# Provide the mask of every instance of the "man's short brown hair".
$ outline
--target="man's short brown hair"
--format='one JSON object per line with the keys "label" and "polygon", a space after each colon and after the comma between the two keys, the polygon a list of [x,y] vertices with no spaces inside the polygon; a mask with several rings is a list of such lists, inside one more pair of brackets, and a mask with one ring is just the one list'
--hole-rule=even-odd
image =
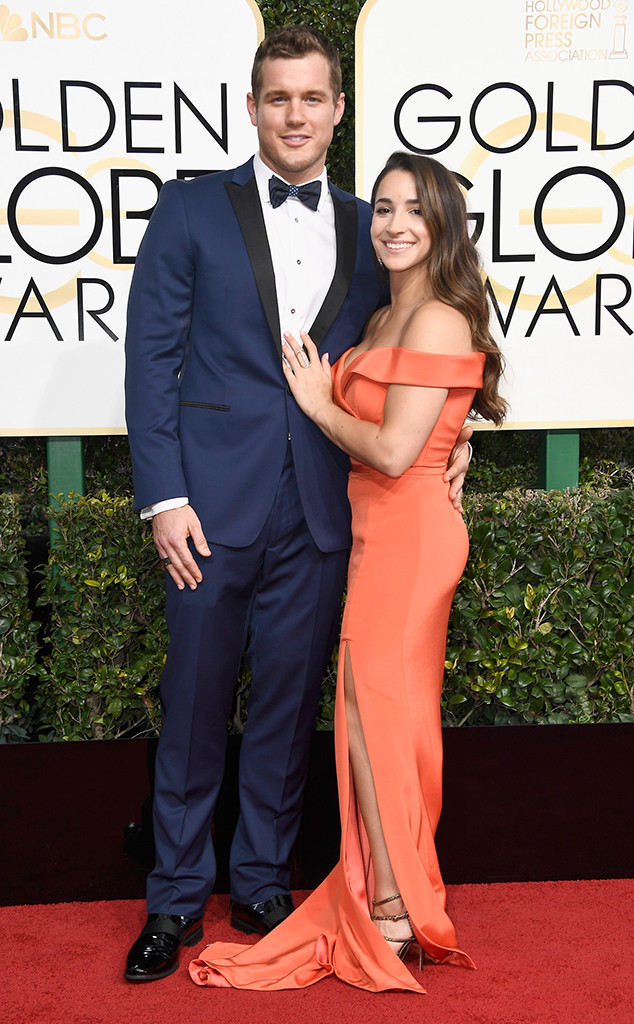
{"label": "man's short brown hair", "polygon": [[298,59],[312,53],[320,53],[328,60],[330,71],[330,80],[335,104],[342,90],[342,78],[340,56],[336,46],[320,32],[306,25],[290,25],[275,30],[263,40],[256,52],[252,69],[251,90],[257,104],[261,81],[261,71],[263,62],[267,59]]}

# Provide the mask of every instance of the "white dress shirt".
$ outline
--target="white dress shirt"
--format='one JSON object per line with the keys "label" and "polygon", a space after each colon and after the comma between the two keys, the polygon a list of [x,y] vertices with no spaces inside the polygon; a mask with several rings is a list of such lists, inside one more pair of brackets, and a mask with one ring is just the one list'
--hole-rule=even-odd
{"label": "white dress shirt", "polygon": [[268,183],[273,174],[258,154],[254,158],[255,177],[261,202],[274,271],[281,333],[289,331],[299,340],[299,330],[309,330],[320,309],[334,275],[336,260],[336,242],[333,201],[328,186],[325,167],[318,179],[323,184],[317,210],[313,211],[297,198],[291,196],[275,210],[270,202]]}
{"label": "white dress shirt", "polygon": [[[328,188],[326,168],[319,177],[322,187],[318,207],[314,212],[296,197],[290,197],[275,210],[270,202],[268,183],[273,173],[257,153],[254,158],[255,177],[262,208],[275,277],[281,336],[287,330],[298,340],[300,330],[309,331],[322,305],[334,275],[336,263],[336,239],[333,200]],[[141,509],[141,519],[151,518],[160,512],[188,505],[188,498],[184,496],[161,501]]]}

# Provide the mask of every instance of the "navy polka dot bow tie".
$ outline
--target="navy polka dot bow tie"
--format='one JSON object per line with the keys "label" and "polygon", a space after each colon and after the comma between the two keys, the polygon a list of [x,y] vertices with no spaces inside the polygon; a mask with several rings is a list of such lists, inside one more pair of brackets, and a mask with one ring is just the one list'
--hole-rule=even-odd
{"label": "navy polka dot bow tie", "polygon": [[276,208],[283,204],[289,196],[297,198],[313,211],[317,211],[321,192],[321,181],[317,180],[299,186],[287,184],[273,175],[269,180],[269,193],[272,206]]}

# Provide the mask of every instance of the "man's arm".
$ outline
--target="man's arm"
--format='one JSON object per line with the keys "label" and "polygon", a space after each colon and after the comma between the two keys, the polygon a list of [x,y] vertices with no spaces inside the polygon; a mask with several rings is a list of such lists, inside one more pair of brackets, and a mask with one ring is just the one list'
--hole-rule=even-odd
{"label": "man's arm", "polygon": [[126,415],[134,478],[136,509],[188,493],[182,466],[179,430],[180,410],[179,376],[184,360],[192,305],[195,270],[181,192],[176,182],[168,182],[163,188],[140,247],[130,291],[126,338]]}
{"label": "man's arm", "polygon": [[126,343],[126,411],[135,482],[136,507],[143,506],[141,513],[144,518],[152,518],[154,540],[159,556],[178,587],[195,589],[203,576],[187,544],[190,537],[199,555],[211,555],[198,517],[185,498],[173,497],[187,494],[181,459],[179,428],[179,374],[184,358],[195,274],[181,191],[175,182],[165,185],[140,247],[130,294]]}
{"label": "man's arm", "polygon": [[462,428],[449,459],[448,468],[443,478],[444,481],[450,483],[449,497],[456,511],[462,512],[462,498],[464,482],[470,461],[472,451],[469,440],[473,433],[473,428],[467,425]]}

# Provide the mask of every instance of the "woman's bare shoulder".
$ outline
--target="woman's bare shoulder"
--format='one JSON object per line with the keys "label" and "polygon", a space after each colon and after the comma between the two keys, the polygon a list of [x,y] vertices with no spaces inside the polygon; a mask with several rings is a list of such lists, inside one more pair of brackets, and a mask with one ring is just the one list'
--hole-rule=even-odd
{"label": "woman's bare shoulder", "polygon": [[473,351],[471,331],[465,316],[455,308],[437,299],[430,299],[417,308],[408,321],[401,335],[400,346],[416,350],[460,355],[469,353]]}

